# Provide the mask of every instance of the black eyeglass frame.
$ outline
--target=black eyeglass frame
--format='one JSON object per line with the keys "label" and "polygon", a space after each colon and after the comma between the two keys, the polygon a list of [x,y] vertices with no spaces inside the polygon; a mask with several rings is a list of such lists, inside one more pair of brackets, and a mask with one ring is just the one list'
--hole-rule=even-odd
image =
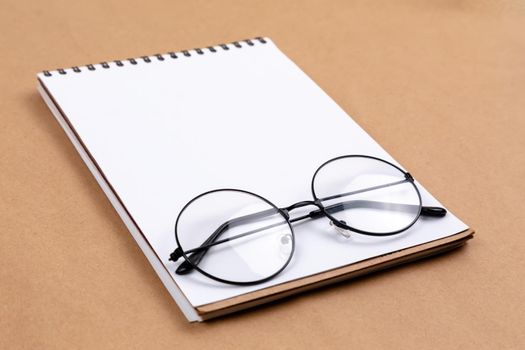
{"label": "black eyeglass frame", "polygon": [[[393,163],[377,157],[366,155],[357,155],[345,155],[332,158],[320,165],[314,173],[311,182],[311,190],[314,200],[301,201],[283,208],[278,207],[267,199],[259,195],[252,192],[240,189],[226,188],[215,189],[202,193],[191,200],[182,208],[177,217],[174,229],[175,237],[177,245],[177,249],[170,254],[169,260],[176,261],[181,257],[185,259],[177,269],[176,273],[182,275],[190,272],[196,270],[205,276],[219,282],[233,285],[246,286],[263,283],[273,278],[282,272],[289,264],[295,252],[295,234],[293,228],[292,223],[307,219],[316,219],[322,217],[326,217],[337,227],[344,230],[348,230],[360,234],[379,237],[395,235],[406,231],[416,223],[421,215],[437,217],[445,216],[447,212],[444,208],[423,206],[420,192],[412,175]],[[205,242],[198,247],[185,252],[183,250],[179,240],[177,229],[180,218],[186,209],[194,202],[200,198],[209,194],[223,191],[230,191],[248,194],[260,199],[276,210],[275,214],[280,214],[287,224],[290,229],[292,248],[289,256],[287,260],[280,269],[271,275],[265,277],[258,280],[250,281],[233,281],[224,279],[213,275],[199,268],[198,264],[206,252],[216,240],[217,237],[210,236]],[[382,233],[364,231],[350,226],[330,214],[322,203],[327,198],[319,198],[315,192],[315,180],[320,170],[330,163],[340,160],[345,158],[363,158],[370,159],[382,162],[393,167],[399,171],[404,175],[405,179],[399,182],[399,184],[408,182],[412,185],[417,195],[419,203],[417,215],[408,225],[401,229]],[[310,205],[318,208],[318,209],[301,216],[291,219],[289,214],[292,210]],[[368,191],[388,186],[392,186],[394,184],[388,184],[385,186],[378,186],[353,192],[358,193],[364,191]],[[192,260],[192,256],[197,253],[200,254],[196,264]],[[331,199],[346,196],[347,194],[333,196]],[[211,244],[207,241],[212,238]],[[190,257],[186,254],[192,254]]]}

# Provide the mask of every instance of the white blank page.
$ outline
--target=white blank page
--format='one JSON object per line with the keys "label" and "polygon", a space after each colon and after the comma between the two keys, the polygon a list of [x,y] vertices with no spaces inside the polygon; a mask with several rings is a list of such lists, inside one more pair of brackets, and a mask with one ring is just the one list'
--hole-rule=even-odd
{"label": "white blank page", "polygon": [[[386,238],[366,237],[355,235],[346,240],[337,235],[326,218],[295,226],[296,250],[291,263],[279,276],[264,284],[248,287],[231,286],[212,281],[196,272],[180,277],[173,272],[179,263],[168,262],[169,254],[175,249],[174,224],[178,213],[187,202],[200,193],[217,188],[240,188],[259,194],[281,207],[298,201],[311,199],[310,182],[315,169],[327,159],[346,154],[367,154],[396,162],[332,100],[267,38],[267,44],[258,42],[253,46],[233,47],[199,55],[193,49],[191,57],[180,55],[176,60],[165,54],[165,61],[158,61],[153,56],[151,64],[138,59],[138,65],[125,64],[121,68],[112,63],[108,70],[97,64],[95,72],[82,67],[81,74],[68,70],[66,75],[39,76],[66,116],[131,215],[186,297],[195,306],[202,305],[434,240],[463,231],[468,227],[450,212],[445,218],[421,220],[404,234]],[[424,205],[441,205],[420,186]]]}

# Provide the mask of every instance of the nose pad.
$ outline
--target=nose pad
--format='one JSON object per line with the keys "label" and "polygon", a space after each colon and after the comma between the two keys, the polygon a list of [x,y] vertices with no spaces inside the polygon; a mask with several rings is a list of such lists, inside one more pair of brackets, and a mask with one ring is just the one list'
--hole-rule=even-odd
{"label": "nose pad", "polygon": [[[330,226],[332,226],[338,234],[342,236],[347,239],[349,239],[351,235],[351,231],[347,229],[339,227],[332,221],[330,221]],[[341,223],[346,224],[346,222],[341,220]]]}
{"label": "nose pad", "polygon": [[292,250],[292,238],[291,234],[287,233],[280,235],[278,239],[279,243],[279,252],[281,256],[281,257],[286,258],[289,256]]}

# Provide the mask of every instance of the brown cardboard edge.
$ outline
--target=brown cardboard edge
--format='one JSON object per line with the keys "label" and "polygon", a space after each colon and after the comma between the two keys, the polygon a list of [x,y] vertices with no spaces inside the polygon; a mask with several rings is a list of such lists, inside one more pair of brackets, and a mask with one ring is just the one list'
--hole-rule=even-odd
{"label": "brown cardboard edge", "polygon": [[310,290],[316,288],[367,274],[434,255],[446,252],[464,245],[469,239],[473,238],[475,231],[470,228],[456,234],[419,245],[342,267],[270,287],[217,302],[200,306],[195,309],[204,321],[206,320],[238,311]]}

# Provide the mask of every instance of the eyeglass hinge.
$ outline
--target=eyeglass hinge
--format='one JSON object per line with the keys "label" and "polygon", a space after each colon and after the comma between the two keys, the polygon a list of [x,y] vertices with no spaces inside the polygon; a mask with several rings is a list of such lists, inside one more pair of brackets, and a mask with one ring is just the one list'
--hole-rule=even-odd
{"label": "eyeglass hinge", "polygon": [[406,180],[411,181],[409,182],[413,182],[414,180],[414,179],[410,173],[408,172],[406,172],[405,175]]}
{"label": "eyeglass hinge", "polygon": [[179,246],[175,251],[170,254],[170,256],[169,260],[172,261],[176,262],[182,255],[182,251]]}

